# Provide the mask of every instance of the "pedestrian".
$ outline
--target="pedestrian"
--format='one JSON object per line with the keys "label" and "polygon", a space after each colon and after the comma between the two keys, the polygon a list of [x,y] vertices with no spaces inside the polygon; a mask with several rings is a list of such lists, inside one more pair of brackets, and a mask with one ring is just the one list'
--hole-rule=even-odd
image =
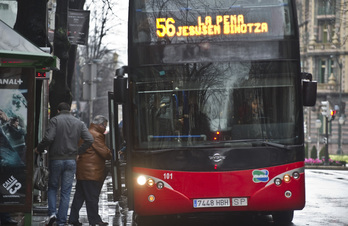
{"label": "pedestrian", "polygon": [[76,189],[71,207],[71,210],[69,218],[69,224],[75,225],[82,225],[79,221],[79,212],[84,202],[85,202],[89,224],[93,226],[96,225],[107,225],[109,223],[103,222],[98,212],[98,205],[100,193],[106,176],[106,172],[105,161],[112,158],[111,150],[106,145],[104,131],[105,133],[108,121],[105,116],[99,115],[93,119],[88,131],[93,135],[94,141],[91,147],[84,153],[78,156],[77,163],[76,180]]}
{"label": "pedestrian", "polygon": [[[70,112],[70,105],[63,102],[58,105],[58,115],[50,119],[48,127],[45,133],[44,137],[35,150],[38,153],[43,153],[47,147],[49,147],[48,151],[49,167],[49,178],[47,195],[48,199],[48,209],[49,221],[48,226],[52,225],[56,221],[57,225],[64,225],[67,220],[67,215],[69,207],[70,195],[76,171],[76,161],[77,155],[85,152],[92,144],[94,140],[88,129],[83,122],[73,116]],[[57,198],[57,193],[60,188],[60,201],[58,209],[58,213],[56,208]],[[84,140],[80,146],[79,145],[80,139]]]}

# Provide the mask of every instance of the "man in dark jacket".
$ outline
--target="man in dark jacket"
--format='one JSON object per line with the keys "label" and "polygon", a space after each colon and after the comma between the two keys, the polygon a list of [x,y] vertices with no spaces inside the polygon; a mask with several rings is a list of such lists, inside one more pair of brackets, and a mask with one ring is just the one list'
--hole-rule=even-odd
{"label": "man in dark jacket", "polygon": [[73,200],[69,219],[69,223],[73,225],[82,225],[79,221],[79,212],[84,202],[86,202],[86,206],[88,219],[90,225],[106,225],[109,223],[103,222],[98,212],[99,206],[98,208],[99,197],[104,181],[106,175],[105,168],[105,160],[110,160],[112,157],[112,153],[105,143],[105,137],[104,133],[108,122],[104,116],[98,115],[93,120],[89,128],[89,132],[93,135],[94,141],[91,147],[84,153],[78,156],[77,163],[77,170],[76,174],[77,180],[76,185],[76,189]]}
{"label": "man in dark jacket", "polygon": [[[58,106],[58,115],[50,119],[49,124],[44,137],[35,150],[38,153],[42,153],[48,147],[49,168],[48,199],[48,214],[50,217],[48,225],[52,225],[56,220],[58,225],[63,225],[66,223],[68,210],[69,209],[70,195],[76,170],[76,161],[77,155],[85,152],[90,147],[94,140],[92,136],[83,122],[73,116],[70,112],[70,105],[66,103],[60,103]],[[56,207],[57,193],[59,189],[60,184],[60,202],[58,212],[56,212]],[[81,138],[84,142],[80,146],[78,145]]]}

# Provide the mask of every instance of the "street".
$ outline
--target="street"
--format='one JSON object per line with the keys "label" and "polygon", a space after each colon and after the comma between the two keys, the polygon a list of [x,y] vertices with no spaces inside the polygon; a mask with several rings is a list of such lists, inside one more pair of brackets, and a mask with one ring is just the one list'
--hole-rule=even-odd
{"label": "street", "polygon": [[[306,175],[306,207],[301,211],[295,211],[294,218],[292,226],[321,226],[319,225],[341,226],[348,225],[348,217],[347,213],[348,201],[348,171],[318,170],[309,169],[305,171]],[[245,215],[241,216],[236,215],[228,216],[224,215],[216,217],[205,214],[197,218],[191,217],[178,219],[174,218],[162,219],[151,219],[143,225],[171,225],[175,226],[182,225],[231,225],[245,226],[258,225],[263,226],[274,225],[271,216],[251,216]],[[123,219],[128,222],[123,222],[123,225],[132,225],[131,221],[132,217],[129,215],[133,214],[128,212],[128,216],[124,214]]]}
{"label": "street", "polygon": [[348,225],[348,217],[347,213],[348,201],[348,171],[317,170],[306,170],[306,207],[301,211],[295,212],[295,216],[293,222],[295,226],[306,226],[304,225],[318,226],[324,225],[337,226]]}
{"label": "street", "polygon": [[[304,209],[300,211],[295,211],[293,222],[291,226],[347,226],[348,224],[348,216],[347,212],[348,204],[348,171],[306,169],[306,205]],[[170,217],[162,219],[152,218],[140,225],[162,226],[160,225],[171,226],[203,226],[207,225],[222,226],[226,225],[249,226],[274,226],[271,216],[229,215],[224,215],[212,216],[208,214],[203,214],[197,217],[186,217],[178,218]],[[111,225],[118,226],[139,226],[133,220],[133,211],[128,211],[119,207],[119,204],[112,201],[111,177],[108,177],[103,188],[99,205],[99,212],[103,219]],[[46,216],[33,216],[33,225],[45,225]],[[88,225],[88,221],[85,206],[80,210],[80,220],[84,225]]]}

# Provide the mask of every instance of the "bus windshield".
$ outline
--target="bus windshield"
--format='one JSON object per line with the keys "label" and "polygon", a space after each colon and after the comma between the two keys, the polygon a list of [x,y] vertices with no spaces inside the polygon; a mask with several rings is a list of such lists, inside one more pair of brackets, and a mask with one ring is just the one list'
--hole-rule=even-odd
{"label": "bus windshield", "polygon": [[295,66],[296,62],[284,61],[264,61],[258,62],[245,61],[241,62],[189,63],[174,65],[141,67],[134,69],[132,82],[135,88],[133,89],[134,119],[136,127],[133,135],[135,149],[159,149],[179,147],[207,145],[216,142],[231,143],[241,140],[264,140],[286,145],[301,144],[299,120],[298,98]]}

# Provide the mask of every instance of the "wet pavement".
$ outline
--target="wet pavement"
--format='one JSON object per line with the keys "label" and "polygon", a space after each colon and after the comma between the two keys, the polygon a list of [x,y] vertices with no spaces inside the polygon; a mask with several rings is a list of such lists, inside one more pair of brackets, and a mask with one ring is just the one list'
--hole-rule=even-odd
{"label": "wet pavement", "polygon": [[[346,201],[347,199],[346,187],[348,182],[348,171],[337,170],[337,171],[314,169],[306,170],[306,207],[301,211],[295,211],[295,217],[292,226],[325,225],[348,225],[348,220],[347,216],[344,212],[348,206]],[[173,226],[203,226],[208,225],[223,226],[227,225],[250,226],[276,226],[270,216],[227,216],[223,216],[211,218],[208,214],[203,214],[205,215],[185,218],[174,218],[170,217],[162,219],[148,219],[150,221],[140,225]],[[133,212],[128,210],[123,204],[126,198],[124,196],[121,202],[113,201],[112,184],[111,176],[108,176],[105,181],[101,192],[99,204],[99,213],[104,221],[109,223],[110,226],[140,226],[132,221],[133,217]],[[41,226],[46,225],[48,220],[47,211],[47,202],[36,202],[34,205],[31,223],[26,225]],[[89,225],[85,205],[80,209],[80,221],[84,226]],[[25,225],[25,217],[20,213],[12,214],[13,218],[19,222],[19,226]],[[73,186],[70,202],[72,202],[75,191]]]}
{"label": "wet pavement", "polygon": [[[99,207],[99,213],[103,221],[109,223],[109,225],[127,225],[127,217],[131,222],[132,216],[132,211],[128,211],[119,206],[119,201],[113,202],[112,179],[109,175],[105,180],[100,196]],[[31,223],[32,226],[44,226],[48,223],[47,208],[47,200],[40,202],[34,201],[33,208],[33,213]],[[12,218],[19,222],[18,225],[21,226],[25,225],[26,221],[25,216],[21,213],[12,213]],[[89,225],[87,215],[86,209],[84,204],[80,211],[80,222],[84,225]],[[70,204],[71,204],[75,192],[74,185],[71,193]],[[70,207],[68,213],[70,213]]]}
{"label": "wet pavement", "polygon": [[[99,207],[99,214],[104,222],[108,222],[110,226],[111,225],[122,225],[122,219],[123,217],[121,211],[124,212],[120,206],[118,202],[113,202],[112,183],[112,179],[109,175],[105,180],[102,190],[100,194]],[[34,212],[32,220],[32,226],[42,226],[47,224],[47,202],[42,203],[34,206]],[[80,210],[80,222],[84,225],[89,225],[87,215],[85,203]],[[75,191],[74,186],[71,192],[70,205],[72,201]],[[70,213],[70,207],[68,213]]]}

